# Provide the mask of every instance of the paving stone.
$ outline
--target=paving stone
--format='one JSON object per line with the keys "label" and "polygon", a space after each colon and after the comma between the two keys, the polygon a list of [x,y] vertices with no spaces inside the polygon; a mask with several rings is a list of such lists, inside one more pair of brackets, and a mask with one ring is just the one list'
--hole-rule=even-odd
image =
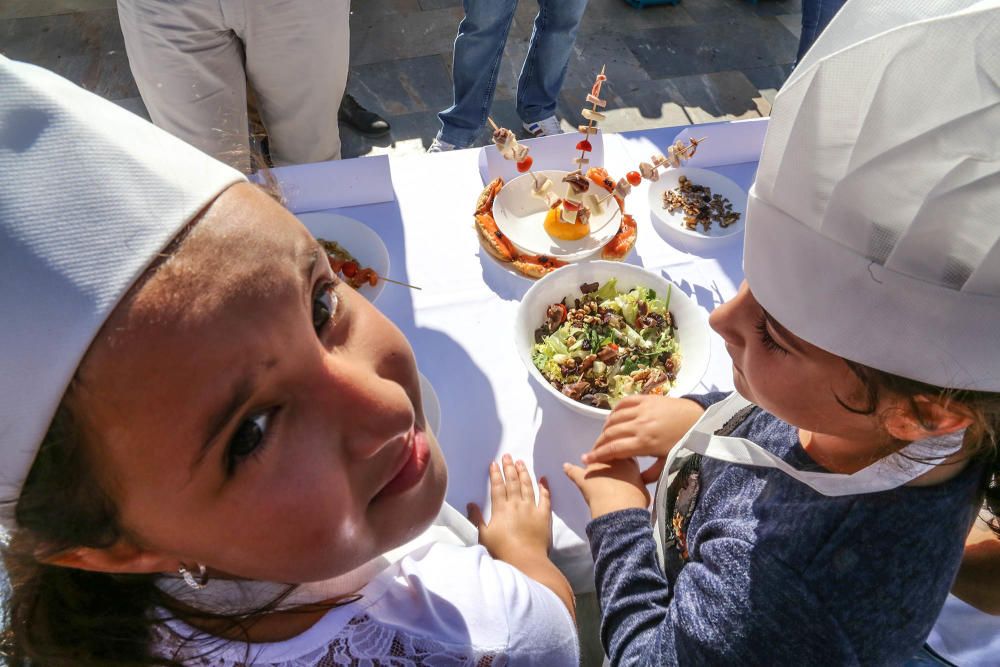
{"label": "paving stone", "polygon": [[[683,4],[686,11],[696,23],[706,23],[760,16],[758,6],[747,0],[684,0]],[[762,0],[770,5],[772,0]]]}
{"label": "paving stone", "polygon": [[757,88],[740,71],[728,71],[708,74],[676,77],[662,81],[653,82],[652,87],[662,86],[663,95],[681,105],[693,123],[701,123],[719,120],[729,120],[760,117],[770,113],[770,105],[760,94]]}
{"label": "paving stone", "polygon": [[742,70],[743,74],[760,93],[760,94],[769,104],[773,104],[776,93],[781,87],[790,74],[793,68],[792,64]]}
{"label": "paving stone", "polygon": [[360,0],[352,3],[351,8],[352,21],[363,21],[367,23],[380,17],[395,15],[406,15],[422,11],[421,3],[417,0]]}
{"label": "paving stone", "polygon": [[113,100],[139,96],[129,68],[116,9],[102,9],[70,14],[53,15],[30,18],[0,20],[0,42],[7,57],[32,63],[46,68],[103,97]]}
{"label": "paving stone", "polygon": [[422,57],[352,66],[348,86],[351,93],[367,108],[392,115],[413,113],[419,111],[439,111],[452,103],[452,87],[450,74],[439,54]]}
{"label": "paving stone", "polygon": [[689,0],[677,5],[660,5],[637,9],[627,4],[622,0],[590,0],[580,26],[581,35],[602,34],[618,34],[627,37],[636,31],[665,26],[688,25],[693,24],[693,19],[686,10],[689,4]]}
{"label": "paving stone", "polygon": [[114,100],[114,103],[141,117],[147,121],[151,120],[148,112],[141,98],[137,96],[135,97]]}
{"label": "paving stone", "polygon": [[400,15],[364,16],[352,15],[351,30],[351,62],[358,65],[452,52],[457,27],[463,15],[462,8],[447,8]]}
{"label": "paving stone", "polygon": [[450,7],[462,7],[463,3],[462,0],[419,0],[419,4],[422,10],[427,10],[440,9]]}
{"label": "paving stone", "polygon": [[606,74],[609,80],[621,83],[636,81],[648,81],[650,77],[627,46],[628,36],[612,33],[597,33],[579,37],[573,47],[565,80],[564,87],[591,86],[596,75],[606,66]]}
{"label": "paving stone", "polygon": [[[620,132],[630,130],[689,124],[691,121],[681,105],[676,102],[674,95],[657,82],[645,81],[619,84],[610,79],[602,91],[602,97],[609,103],[604,111],[607,117],[600,125],[601,129],[608,132]],[[583,121],[579,113],[585,104],[586,95],[591,91],[588,87],[564,90],[560,96],[559,114],[574,127]]]}
{"label": "paving stone", "polygon": [[780,15],[776,17],[779,22],[788,29],[797,41],[801,36],[802,13],[796,14],[788,14]]}
{"label": "paving stone", "polygon": [[797,14],[801,14],[801,0],[759,0],[754,6],[755,12],[760,15],[770,15]]}
{"label": "paving stone", "polygon": [[66,14],[102,9],[111,9],[116,8],[116,0],[3,0],[0,4],[0,19],[25,18]]}
{"label": "paving stone", "polygon": [[627,44],[651,79],[657,79],[683,75],[708,73],[789,63],[793,62],[798,42],[774,17],[763,18],[748,17],[718,22],[647,30],[637,33]]}
{"label": "paving stone", "polygon": [[342,156],[346,158],[364,155],[377,155],[384,154],[401,155],[423,153],[441,128],[435,112],[425,111],[395,116],[391,118],[392,131],[388,137],[372,139],[359,134],[341,124],[340,129],[342,144]]}

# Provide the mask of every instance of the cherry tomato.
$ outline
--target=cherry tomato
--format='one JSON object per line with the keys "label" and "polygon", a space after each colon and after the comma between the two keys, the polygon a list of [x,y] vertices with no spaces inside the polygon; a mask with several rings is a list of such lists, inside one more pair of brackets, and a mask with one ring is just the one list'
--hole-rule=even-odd
{"label": "cherry tomato", "polygon": [[626,178],[630,184],[634,186],[638,186],[641,182],[642,178],[640,173],[636,171],[631,171],[626,174]]}
{"label": "cherry tomato", "polygon": [[519,173],[523,173],[528,171],[531,167],[533,163],[533,158],[527,156],[521,161],[516,163],[516,167]]}
{"label": "cherry tomato", "polygon": [[576,146],[576,150],[583,151],[592,151],[593,149],[592,144],[586,139],[580,141]]}
{"label": "cherry tomato", "polygon": [[356,262],[348,261],[343,264],[342,269],[343,275],[349,278],[354,277],[357,273],[359,267]]}

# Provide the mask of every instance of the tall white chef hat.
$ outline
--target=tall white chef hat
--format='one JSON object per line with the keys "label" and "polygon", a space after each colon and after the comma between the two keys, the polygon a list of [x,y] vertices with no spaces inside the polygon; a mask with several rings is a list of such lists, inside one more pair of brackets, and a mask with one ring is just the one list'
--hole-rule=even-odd
{"label": "tall white chef hat", "polygon": [[939,386],[1000,392],[1000,0],[849,0],[801,62],[777,96],[748,210],[744,267],[748,283],[760,303],[795,334],[832,353],[881,370]]}
{"label": "tall white chef hat", "polygon": [[[16,500],[59,402],[93,338],[122,297],[173,237],[223,190],[244,176],[126,111],[42,69],[0,57],[0,501]],[[0,530],[13,527],[13,504],[5,501],[0,510]]]}

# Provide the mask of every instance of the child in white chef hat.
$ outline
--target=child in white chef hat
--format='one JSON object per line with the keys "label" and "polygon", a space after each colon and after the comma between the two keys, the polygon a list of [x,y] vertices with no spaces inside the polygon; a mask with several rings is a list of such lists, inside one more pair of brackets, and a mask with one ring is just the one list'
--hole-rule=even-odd
{"label": "child in white chef hat", "polygon": [[281,665],[285,667],[343,664],[576,665],[578,656],[568,583],[546,559],[551,517],[545,485],[537,505],[524,467],[505,459],[506,481],[494,467],[493,519],[482,531],[482,543],[538,581],[476,547],[432,541],[453,531],[425,530],[441,509],[447,476],[442,454],[424,419],[414,355],[399,330],[332,273],[326,256],[297,219],[234,171],[137,118],[45,71],[0,57],[0,452],[0,532],[11,588],[3,610],[2,654],[14,665]]}
{"label": "child in white chef hat", "polygon": [[[613,664],[897,665],[920,649],[955,577],[965,537],[984,497],[995,516],[1000,509],[997,437],[1000,428],[1000,39],[1000,1],[848,2],[778,94],[748,208],[744,265],[746,280],[735,297],[712,312],[711,322],[732,358],[736,393],[673,399],[648,396],[621,401],[582,467],[565,466],[591,508],[590,538],[602,611],[602,639]],[[659,456],[659,466],[640,474],[635,455]],[[651,521],[645,485],[660,472]]]}

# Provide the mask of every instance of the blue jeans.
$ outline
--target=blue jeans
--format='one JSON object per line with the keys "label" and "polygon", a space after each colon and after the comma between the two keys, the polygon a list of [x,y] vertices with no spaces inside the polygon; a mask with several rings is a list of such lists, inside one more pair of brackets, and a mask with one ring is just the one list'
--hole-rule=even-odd
{"label": "blue jeans", "polygon": [[796,61],[800,61],[805,53],[847,0],[802,0],[802,19],[800,41]]}
{"label": "blue jeans", "polygon": [[[493,99],[502,55],[517,4],[516,0],[464,0],[465,16],[460,25],[455,43],[453,60],[454,104],[438,114],[442,124],[438,139],[462,147],[471,145],[486,122]],[[571,50],[588,0],[538,0],[539,11],[535,19],[528,52],[518,80],[516,110],[523,122],[532,123],[554,115],[558,95],[565,77]]]}

